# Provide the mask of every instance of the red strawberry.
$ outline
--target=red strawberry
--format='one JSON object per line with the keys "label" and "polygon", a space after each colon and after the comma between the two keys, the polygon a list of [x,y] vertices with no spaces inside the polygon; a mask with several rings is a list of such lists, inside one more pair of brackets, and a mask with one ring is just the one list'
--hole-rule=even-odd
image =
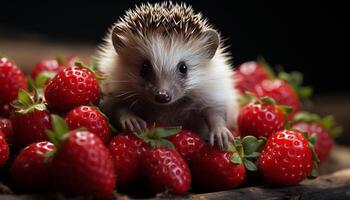
{"label": "red strawberry", "polygon": [[199,154],[194,158],[193,163],[193,167],[192,172],[194,184],[198,187],[206,191],[215,191],[226,190],[235,188],[241,184],[245,180],[246,174],[246,170],[243,164],[236,164],[232,163],[231,159],[233,154],[232,152],[227,152],[223,151],[216,147],[211,147],[207,146],[202,148]]}
{"label": "red strawberry", "polygon": [[322,119],[317,115],[305,112],[301,112],[296,114],[294,118],[295,123],[292,127],[302,132],[307,132],[310,138],[312,134],[315,134],[317,138],[315,144],[315,150],[321,164],[327,159],[331,151],[334,144],[334,139],[340,135],[341,131],[341,127],[336,127],[336,124],[333,118],[330,116],[325,117]]}
{"label": "red strawberry", "polygon": [[11,136],[12,128],[11,121],[5,118],[0,118],[0,132],[1,130],[6,138],[7,138]]}
{"label": "red strawberry", "polygon": [[23,147],[35,142],[45,141],[48,139],[44,129],[52,128],[51,127],[49,112],[46,109],[46,107],[36,93],[32,96],[24,90],[20,90],[17,98],[12,104],[15,109],[13,114],[10,118],[12,124],[15,143],[20,147]]}
{"label": "red strawberry", "polygon": [[268,69],[263,65],[259,63],[254,61],[249,61],[251,62],[246,62],[240,65],[235,74],[236,86],[237,89],[242,93],[246,92],[247,91],[252,91],[255,85],[266,79],[268,79],[271,77],[271,73],[269,69]]}
{"label": "red strawberry", "polygon": [[109,145],[109,149],[112,156],[112,160],[114,161],[115,170],[118,174],[117,178],[118,186],[123,187],[134,185],[138,180],[141,174],[142,169],[140,166],[140,160],[142,155],[149,147],[143,140],[130,133],[125,135],[123,134],[117,136],[112,139]]}
{"label": "red strawberry", "polygon": [[5,57],[0,56],[0,83],[1,87],[0,102],[0,107],[2,107],[9,104],[12,100],[16,99],[19,89],[25,89],[26,87],[26,81],[24,75],[18,68],[15,64]]}
{"label": "red strawberry", "polygon": [[54,132],[48,131],[49,138],[54,143],[57,148],[57,150],[52,159],[50,172],[54,186],[60,191],[64,192],[65,194],[74,196],[77,195],[102,199],[109,197],[112,193],[116,185],[116,176],[112,160],[108,150],[100,139],[91,132],[75,130],[67,132],[68,128],[63,119],[55,115],[52,116]]}
{"label": "red strawberry", "polygon": [[242,136],[252,135],[256,137],[260,137],[262,136],[268,138],[272,134],[277,131],[284,129],[287,120],[286,113],[291,112],[291,110],[284,106],[277,106],[273,99],[266,97],[261,100],[251,96],[252,100],[251,103],[247,104],[241,108],[238,117],[238,127],[239,131]]}
{"label": "red strawberry", "polygon": [[45,162],[45,154],[49,153],[54,151],[54,145],[49,142],[45,141],[43,142],[34,143],[21,150],[21,151],[14,161],[11,166],[11,171],[12,177],[17,186],[24,190],[29,191],[43,191],[48,189],[50,184],[49,175],[49,163]]}
{"label": "red strawberry", "polygon": [[0,131],[0,167],[8,160],[9,156],[9,148],[7,143],[6,140],[5,136],[1,130]]}
{"label": "red strawberry", "polygon": [[300,111],[300,102],[299,98],[297,94],[291,85],[290,85],[285,81],[277,79],[273,79],[275,80],[265,80],[258,84],[257,84],[253,90],[253,92],[257,97],[262,98],[267,96],[273,98],[277,103],[277,104],[289,106],[293,108],[293,113]]}
{"label": "red strawberry", "polygon": [[73,67],[69,67],[58,73],[54,78],[50,80],[45,89],[45,98],[50,109],[54,111],[63,113],[68,111],[78,106],[82,105],[86,105],[93,104],[95,105],[99,103],[100,92],[98,82],[93,73],[88,69],[84,67],[77,66]]}
{"label": "red strawberry", "polygon": [[297,184],[307,177],[308,174],[312,171],[313,167],[313,156],[312,145],[310,145],[307,139],[300,132],[296,131],[283,130],[275,133],[268,139],[267,143],[264,148],[258,161],[260,169],[262,173],[266,180],[272,183],[284,185],[295,185]]}
{"label": "red strawberry", "polygon": [[176,150],[189,165],[191,165],[191,162],[193,158],[199,151],[204,145],[205,143],[196,133],[186,130],[182,130],[178,133],[168,138],[170,142],[172,142],[175,147]]}
{"label": "red strawberry", "polygon": [[246,174],[246,168],[250,171],[256,171],[257,169],[253,162],[249,159],[255,159],[259,156],[258,152],[265,143],[263,139],[258,139],[252,136],[248,136],[241,140],[240,137],[235,137],[234,143],[229,145],[227,150],[222,150],[217,147],[204,146],[193,159],[192,164],[192,172],[194,185],[205,191],[216,191],[232,189],[237,187],[245,180]]}
{"label": "red strawberry", "polygon": [[96,135],[107,145],[111,138],[111,133],[109,125],[105,117],[97,107],[91,106],[79,106],[70,111],[66,116],[65,119],[70,129],[76,129],[81,127],[85,127],[88,131],[95,134]]}
{"label": "red strawberry", "polygon": [[149,150],[144,153],[141,161],[142,171],[144,175],[145,181],[147,185],[153,192],[157,193],[167,191],[174,194],[180,195],[185,194],[189,191],[191,183],[191,175],[188,167],[186,163],[182,158],[179,153],[174,150],[168,148],[162,147],[159,147]]}
{"label": "red strawberry", "polygon": [[32,70],[30,74],[31,77],[34,81],[41,73],[45,72],[47,72],[51,73],[56,74],[61,71],[63,70],[64,66],[56,59],[49,59],[45,60],[42,60],[38,62]]}

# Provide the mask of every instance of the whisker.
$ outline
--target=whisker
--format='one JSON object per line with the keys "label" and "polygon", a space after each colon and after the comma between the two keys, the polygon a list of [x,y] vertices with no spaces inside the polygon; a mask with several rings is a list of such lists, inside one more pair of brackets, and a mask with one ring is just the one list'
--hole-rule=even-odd
{"label": "whisker", "polygon": [[130,109],[134,106],[139,102],[139,99],[135,99],[131,104],[129,107]]}
{"label": "whisker", "polygon": [[132,91],[128,91],[117,95],[111,95],[114,97],[120,97],[130,94],[135,93]]}
{"label": "whisker", "polygon": [[131,94],[122,98],[122,99],[126,100],[136,96],[138,95],[136,93],[132,93],[134,94]]}

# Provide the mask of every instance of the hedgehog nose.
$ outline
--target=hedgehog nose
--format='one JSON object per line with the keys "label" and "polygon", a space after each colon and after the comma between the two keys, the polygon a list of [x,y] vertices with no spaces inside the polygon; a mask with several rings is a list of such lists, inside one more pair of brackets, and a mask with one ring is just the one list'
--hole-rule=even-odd
{"label": "hedgehog nose", "polygon": [[167,103],[171,101],[171,97],[168,91],[164,90],[165,89],[162,89],[158,90],[155,94],[155,101],[159,103]]}

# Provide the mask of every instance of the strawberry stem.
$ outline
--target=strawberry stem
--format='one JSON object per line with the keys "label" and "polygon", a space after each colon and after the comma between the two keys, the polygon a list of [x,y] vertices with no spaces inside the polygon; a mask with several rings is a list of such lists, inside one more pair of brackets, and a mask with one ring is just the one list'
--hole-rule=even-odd
{"label": "strawberry stem", "polygon": [[135,133],[134,133],[137,137],[141,139],[146,143],[150,145],[150,146],[154,148],[157,147],[166,147],[171,149],[175,149],[174,145],[168,140],[166,138],[176,134],[181,131],[182,127],[181,126],[175,127],[168,127],[162,128],[164,127],[155,128],[156,124],[154,124],[153,127],[139,134]]}
{"label": "strawberry stem", "polygon": [[59,148],[62,143],[68,139],[69,135],[67,134],[69,130],[68,126],[64,119],[57,115],[52,114],[51,117],[52,130],[45,130],[47,134],[49,139],[56,147],[57,148]]}
{"label": "strawberry stem", "polygon": [[21,89],[19,90],[17,99],[10,103],[15,108],[14,113],[17,114],[27,114],[35,111],[36,110],[44,111],[46,108],[45,104],[43,104],[41,99],[39,98],[38,93],[35,88],[33,88],[34,96],[33,96],[28,92],[25,90]]}

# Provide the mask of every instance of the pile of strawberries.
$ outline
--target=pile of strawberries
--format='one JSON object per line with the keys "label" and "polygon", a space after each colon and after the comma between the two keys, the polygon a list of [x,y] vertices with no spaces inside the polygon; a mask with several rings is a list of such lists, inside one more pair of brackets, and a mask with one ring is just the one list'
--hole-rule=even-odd
{"label": "pile of strawberries", "polygon": [[[101,97],[99,83],[104,75],[82,64],[77,57],[43,60],[37,63],[27,78],[10,59],[0,56],[0,165],[1,171],[10,171],[10,181],[16,190],[23,192],[45,192],[52,191],[61,192],[69,196],[82,196],[102,199],[111,196],[116,188],[126,189],[137,187],[145,187],[153,193],[170,193],[180,195],[186,194],[192,188],[202,191],[215,191],[233,189],[247,181],[248,177],[258,178],[270,183],[282,185],[296,185],[307,177],[315,176],[315,169],[326,160],[334,143],[333,138],[337,137],[341,130],[335,126],[334,120],[329,116],[322,119],[316,115],[302,111],[302,103],[311,93],[311,88],[301,87],[302,78],[300,74],[295,72],[289,74],[282,72],[276,77],[263,60],[244,63],[236,71],[237,88],[242,94],[242,105],[237,121],[238,129],[232,131],[234,139],[227,148],[221,149],[216,146],[210,146],[195,133],[178,127],[167,127],[160,122],[148,122],[148,130],[140,134],[130,133],[116,133],[111,127],[108,120],[97,107]],[[251,171],[255,171],[252,176],[248,176]]]}

